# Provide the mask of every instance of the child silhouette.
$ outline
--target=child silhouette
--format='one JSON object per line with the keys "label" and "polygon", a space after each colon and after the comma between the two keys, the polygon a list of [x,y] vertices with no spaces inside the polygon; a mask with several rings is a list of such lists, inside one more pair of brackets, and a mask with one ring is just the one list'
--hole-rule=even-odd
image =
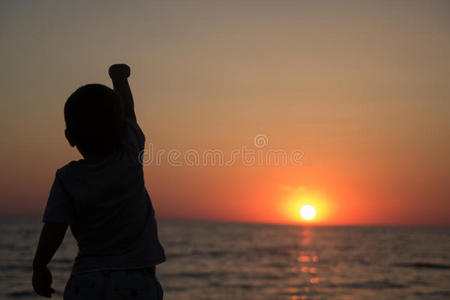
{"label": "child silhouette", "polygon": [[60,245],[69,226],[78,244],[78,252],[73,265],[72,272],[64,292],[64,299],[162,299],[163,291],[155,275],[155,266],[165,260],[164,251],[158,239],[157,226],[151,201],[144,184],[143,169],[138,155],[144,148],[145,138],[136,120],[133,98],[127,80],[130,74],[130,68],[123,64],[110,66],[109,74],[113,82],[114,90],[99,84],[91,84],[80,87],[68,99],[64,108],[64,114],[66,125],[65,135],[70,145],[77,148],[83,156],[82,160],[72,162],[57,170],[43,217],[44,224],[34,259],[32,284],[36,293],[45,297],[50,297],[54,291],[51,287],[52,275],[47,266]]}

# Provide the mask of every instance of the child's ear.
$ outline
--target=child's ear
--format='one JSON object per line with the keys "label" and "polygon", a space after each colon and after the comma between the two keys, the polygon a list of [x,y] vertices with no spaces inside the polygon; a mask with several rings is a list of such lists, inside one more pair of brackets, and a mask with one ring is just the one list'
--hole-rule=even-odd
{"label": "child's ear", "polygon": [[72,147],[76,146],[73,136],[72,136],[70,131],[67,129],[65,129],[65,136],[71,147],[72,145]]}

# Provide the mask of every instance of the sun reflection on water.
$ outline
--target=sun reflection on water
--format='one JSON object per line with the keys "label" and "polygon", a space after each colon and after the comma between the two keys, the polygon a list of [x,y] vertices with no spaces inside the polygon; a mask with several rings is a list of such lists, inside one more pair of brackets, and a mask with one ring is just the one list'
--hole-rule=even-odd
{"label": "sun reflection on water", "polygon": [[289,299],[307,299],[306,295],[318,292],[318,287],[321,280],[319,276],[319,267],[318,265],[319,261],[319,257],[315,250],[311,249],[311,246],[313,242],[313,233],[311,228],[306,227],[299,230],[299,251],[296,257],[296,263],[297,267],[295,268],[298,275],[299,282],[296,288],[300,288],[300,292],[295,295],[290,295],[293,297]]}

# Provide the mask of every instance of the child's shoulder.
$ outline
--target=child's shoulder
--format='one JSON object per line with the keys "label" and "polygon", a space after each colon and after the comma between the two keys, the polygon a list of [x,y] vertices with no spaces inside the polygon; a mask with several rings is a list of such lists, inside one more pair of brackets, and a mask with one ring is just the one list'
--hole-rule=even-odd
{"label": "child's shoulder", "polygon": [[56,174],[57,177],[66,177],[74,172],[78,167],[81,163],[81,160],[76,161],[74,160],[57,169]]}
{"label": "child's shoulder", "polygon": [[125,157],[124,152],[121,148],[120,151],[115,151],[103,159],[102,161],[94,163],[89,163],[82,159],[78,160],[74,160],[61,167],[56,171],[56,175],[63,178],[74,177],[82,177],[91,173],[106,172],[112,168],[116,168],[121,166],[124,162]]}

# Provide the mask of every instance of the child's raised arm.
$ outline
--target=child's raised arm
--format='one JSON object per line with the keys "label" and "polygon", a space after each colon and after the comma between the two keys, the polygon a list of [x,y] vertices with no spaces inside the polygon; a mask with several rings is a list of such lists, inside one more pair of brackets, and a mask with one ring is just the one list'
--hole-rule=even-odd
{"label": "child's raised arm", "polygon": [[129,84],[127,79],[130,75],[130,69],[128,65],[124,64],[113,64],[109,69],[109,75],[112,79],[114,90],[122,99],[125,113],[125,117],[129,118],[136,119],[134,108],[134,103],[133,98]]}

